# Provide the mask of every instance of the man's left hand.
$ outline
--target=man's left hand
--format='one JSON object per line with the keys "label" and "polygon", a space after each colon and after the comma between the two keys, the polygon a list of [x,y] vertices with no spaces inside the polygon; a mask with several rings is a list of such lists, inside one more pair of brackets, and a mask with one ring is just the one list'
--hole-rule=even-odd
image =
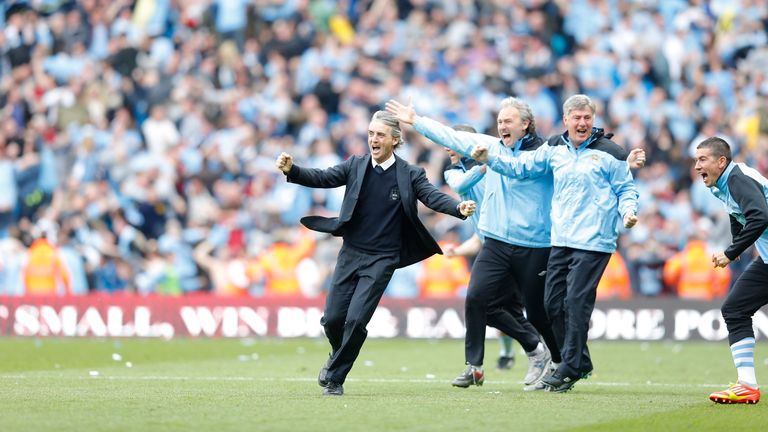
{"label": "man's left hand", "polygon": [[466,200],[468,201],[463,201],[459,204],[458,209],[461,214],[466,217],[468,217],[472,215],[476,210],[476,204],[475,202],[471,200]]}
{"label": "man's left hand", "polygon": [[641,168],[645,165],[646,159],[645,151],[640,148],[634,148],[630,153],[627,159],[628,164],[629,164],[631,169],[637,169]]}
{"label": "man's left hand", "polygon": [[719,252],[721,253],[717,253],[712,256],[712,261],[715,267],[719,267],[723,268],[727,266],[727,265],[731,263],[731,260],[723,253],[725,252]]}
{"label": "man's left hand", "polygon": [[624,227],[628,229],[633,227],[637,223],[638,219],[636,215],[633,213],[627,213],[624,217],[623,224],[624,222]]}

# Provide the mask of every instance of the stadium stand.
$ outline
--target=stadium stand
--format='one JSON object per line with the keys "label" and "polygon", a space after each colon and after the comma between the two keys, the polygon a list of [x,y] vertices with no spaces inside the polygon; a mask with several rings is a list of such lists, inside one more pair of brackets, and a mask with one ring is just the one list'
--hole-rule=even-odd
{"label": "stadium stand", "polygon": [[[326,167],[366,150],[366,126],[371,113],[391,98],[413,101],[419,112],[449,124],[466,123],[485,133],[495,133],[495,109],[503,96],[516,95],[531,104],[542,136],[561,132],[561,104],[570,94],[585,93],[599,103],[598,125],[615,134],[614,140],[627,148],[644,147],[649,163],[635,174],[641,197],[640,224],[620,238],[620,251],[628,271],[632,296],[676,295],[677,289],[663,282],[664,264],[685,247],[700,219],[709,225],[708,247],[722,250],[729,240],[728,217],[692,172],[692,149],[704,136],[723,135],[734,148],[735,159],[768,173],[768,4],[761,0],[566,0],[386,0],[43,0],[2,2],[0,13],[0,294],[19,295],[39,290],[25,285],[39,265],[29,262],[38,244],[58,253],[67,273],[57,285],[59,294],[126,291],[175,295],[209,292],[219,295],[321,295],[341,241],[332,237],[307,238],[297,221],[306,213],[335,214],[344,190],[310,190],[285,182],[274,166],[275,157],[286,148],[304,166]],[[448,156],[414,133],[399,154],[424,166],[432,183],[440,184]],[[472,229],[452,218],[430,213],[422,218],[438,239],[457,229],[465,239]],[[406,281],[422,280],[418,269],[409,269],[392,295],[414,296]],[[302,270],[294,276],[268,263],[279,261]],[[747,259],[731,265],[732,279],[736,279]]]}

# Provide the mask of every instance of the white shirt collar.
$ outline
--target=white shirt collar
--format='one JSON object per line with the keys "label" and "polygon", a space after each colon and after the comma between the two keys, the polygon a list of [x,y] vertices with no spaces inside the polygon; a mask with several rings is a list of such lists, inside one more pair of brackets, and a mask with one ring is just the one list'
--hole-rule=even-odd
{"label": "white shirt collar", "polygon": [[386,170],[394,164],[396,160],[395,157],[394,152],[387,160],[380,164],[379,164],[372,158],[371,157],[372,165],[374,168],[378,165],[381,165],[382,169],[386,171]]}

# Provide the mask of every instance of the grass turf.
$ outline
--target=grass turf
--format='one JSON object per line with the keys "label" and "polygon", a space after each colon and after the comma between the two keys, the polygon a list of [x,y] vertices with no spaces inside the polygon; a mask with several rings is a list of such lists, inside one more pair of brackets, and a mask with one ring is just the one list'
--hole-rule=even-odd
{"label": "grass turf", "polygon": [[[759,430],[768,424],[768,400],[755,406],[714,405],[706,397],[736,379],[727,343],[617,342],[594,342],[590,343],[596,373],[567,394],[523,393],[521,380],[528,364],[522,354],[511,371],[497,371],[491,367],[498,344],[489,339],[485,386],[466,389],[451,388],[449,381],[463,369],[463,343],[459,340],[368,340],[346,382],[344,397],[323,397],[315,378],[327,355],[327,342],[317,339],[177,339],[170,341],[131,339],[44,339],[0,338],[0,431],[118,431],[129,430],[152,431],[202,430],[220,432],[233,430],[284,431],[376,430],[439,431],[509,430],[536,431]],[[768,376],[766,365],[759,342],[756,360],[758,379]]]}

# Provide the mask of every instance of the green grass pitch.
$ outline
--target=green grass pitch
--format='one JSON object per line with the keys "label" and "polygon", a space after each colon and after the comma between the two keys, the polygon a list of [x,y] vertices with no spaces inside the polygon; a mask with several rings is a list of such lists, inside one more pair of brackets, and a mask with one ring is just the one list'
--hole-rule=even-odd
{"label": "green grass pitch", "polygon": [[[706,397],[736,378],[727,343],[619,342],[594,342],[590,343],[596,373],[565,394],[523,392],[522,380],[528,363],[521,354],[511,371],[496,371],[492,366],[499,345],[494,340],[487,341],[486,385],[464,389],[450,387],[450,380],[463,369],[463,342],[459,340],[368,340],[345,385],[344,397],[323,397],[315,378],[327,355],[327,343],[319,339],[177,339],[170,341],[131,339],[46,339],[0,338],[0,431],[384,431],[646,431],[765,430],[768,424],[768,400],[752,406],[713,405]],[[758,341],[756,360],[758,379],[768,383],[764,341]]]}

